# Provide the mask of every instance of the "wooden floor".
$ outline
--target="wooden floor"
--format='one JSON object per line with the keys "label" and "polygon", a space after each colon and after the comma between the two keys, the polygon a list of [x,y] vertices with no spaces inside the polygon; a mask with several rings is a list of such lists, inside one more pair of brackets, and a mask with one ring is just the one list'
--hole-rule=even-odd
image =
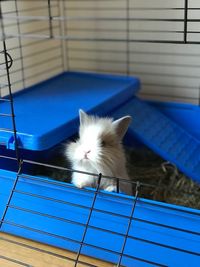
{"label": "wooden floor", "polygon": [[[32,241],[17,237],[2,233],[0,233],[0,267],[14,267],[27,266],[32,267],[30,266],[39,267],[73,267],[75,262],[71,261],[76,258],[76,254],[70,252],[65,250],[38,243]],[[88,263],[94,266],[103,267],[113,267],[114,265],[110,263],[104,262],[91,258],[84,256],[80,256],[79,261],[83,262],[82,263],[78,263],[77,267],[89,266],[84,263]]]}

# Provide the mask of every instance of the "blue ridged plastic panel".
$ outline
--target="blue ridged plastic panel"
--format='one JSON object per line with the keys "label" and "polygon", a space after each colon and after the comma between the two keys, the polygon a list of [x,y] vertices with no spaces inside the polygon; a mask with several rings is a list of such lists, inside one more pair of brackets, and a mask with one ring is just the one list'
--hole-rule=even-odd
{"label": "blue ridged plastic panel", "polygon": [[[113,109],[122,104],[133,96],[139,90],[139,80],[135,78],[120,76],[70,72],[66,72],[46,81],[21,91],[14,95],[14,107],[16,118],[16,125],[19,141],[20,148],[31,150],[43,150],[51,147],[69,137],[77,131],[78,125],[78,111],[80,108],[103,115],[108,113]],[[12,132],[0,130],[0,143],[5,143],[8,148],[14,149],[14,141]],[[0,128],[13,129],[11,117],[7,116],[0,116]],[[0,113],[11,114],[10,103],[4,102],[0,102]]]}
{"label": "blue ridged plastic panel", "polygon": [[165,159],[175,164],[178,168],[180,170],[187,175],[200,183],[200,142],[170,119],[155,108],[147,104],[143,101],[136,97],[124,104],[119,108],[112,114],[114,117],[118,117],[122,114],[129,114],[133,116],[133,121],[130,127],[130,132],[145,144]]}
{"label": "blue ridged plastic panel", "polygon": [[183,128],[189,133],[200,141],[200,106],[198,105],[182,103],[163,102],[153,101],[149,102],[148,100],[148,104],[149,103],[166,115],[167,117],[171,119],[178,124]]}
{"label": "blue ridged plastic panel", "polygon": [[[94,190],[80,190],[69,184],[51,184],[49,181],[39,177],[31,178],[19,177],[19,179],[2,226],[2,231],[52,245],[67,249],[73,251],[78,251],[90,210],[94,196]],[[184,267],[189,266],[196,267],[200,267],[200,233],[199,229],[200,221],[200,211],[160,203],[146,200],[139,199],[136,206],[122,260],[121,265],[130,267],[145,266],[179,266]],[[127,230],[134,199],[126,196],[117,197],[117,194],[105,193],[98,194],[94,207],[85,240],[83,241],[88,245],[84,245],[81,253],[91,256],[117,263],[119,259],[121,250],[124,242],[124,236]],[[16,177],[16,173],[0,170],[0,192],[0,216],[2,217],[13,184]]]}

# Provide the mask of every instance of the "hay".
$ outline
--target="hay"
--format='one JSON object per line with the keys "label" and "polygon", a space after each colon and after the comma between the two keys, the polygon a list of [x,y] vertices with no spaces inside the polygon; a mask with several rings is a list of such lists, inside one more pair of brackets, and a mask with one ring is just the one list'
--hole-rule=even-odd
{"label": "hay", "polygon": [[131,179],[142,182],[142,189],[139,196],[145,198],[188,207],[200,209],[200,185],[196,183],[177,170],[175,166],[167,162],[164,162],[162,158],[157,155],[147,148],[139,149],[132,149],[126,148],[127,162],[127,166]]}
{"label": "hay", "polygon": [[[185,206],[193,208],[200,209],[200,185],[196,183],[181,173],[179,173],[175,166],[168,163],[164,162],[164,160],[149,149],[145,147],[143,148],[135,149],[125,148],[125,152],[127,157],[127,166],[129,174],[132,180],[141,182],[141,186],[139,196],[145,198],[168,203]],[[47,176],[53,179],[65,182],[70,182],[71,173],[63,170],[59,170],[51,168],[45,167],[39,167],[34,170],[34,175],[40,175]],[[46,163],[57,166],[61,166],[67,168],[71,167],[63,156],[62,152],[59,148],[54,154],[55,156]]]}

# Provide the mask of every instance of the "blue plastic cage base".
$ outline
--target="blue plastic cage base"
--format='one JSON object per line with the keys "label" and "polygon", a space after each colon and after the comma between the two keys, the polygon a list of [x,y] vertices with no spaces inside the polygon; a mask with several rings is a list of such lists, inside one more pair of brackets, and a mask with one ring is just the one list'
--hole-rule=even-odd
{"label": "blue plastic cage base", "polygon": [[[140,84],[138,79],[129,77],[97,74],[73,72],[66,72],[29,88],[20,91],[13,95],[14,107],[18,141],[20,148],[31,150],[45,150],[59,143],[69,137],[76,132],[79,124],[78,117],[78,110],[81,108],[86,111],[103,115],[107,114],[120,105],[121,105],[133,96],[139,90]],[[0,131],[0,144],[4,143],[10,149],[15,149],[14,140],[12,131]],[[0,124],[2,129],[13,129],[11,116],[0,116]],[[11,114],[10,103],[1,100],[0,107],[1,112],[5,114]]]}
{"label": "blue plastic cage base", "polygon": [[165,159],[176,165],[178,169],[191,178],[200,183],[200,141],[195,138],[174,122],[169,118],[155,108],[136,97],[132,99],[125,104],[121,106],[112,113],[112,116],[117,118],[121,116],[121,114],[129,114],[133,117],[133,121],[129,129],[129,137],[136,137],[155,152],[160,155]]}
{"label": "blue plastic cage base", "polygon": [[[139,138],[143,142],[164,158],[176,164],[178,168],[191,177],[199,181],[200,177],[200,143],[175,123],[157,110],[134,96],[139,87],[139,79],[105,75],[74,73],[65,73],[60,75],[14,95],[16,119],[19,141],[22,148],[32,150],[41,150],[49,148],[69,137],[77,131],[78,125],[78,109],[81,108],[88,112],[104,115],[108,114],[117,118],[129,114],[133,116],[133,122],[130,128],[130,136]],[[94,196],[94,189],[79,189],[70,184],[57,182],[40,177],[35,177],[20,175],[13,194],[1,228],[4,232],[23,237],[76,252],[79,248]],[[200,211],[168,204],[139,199],[136,205],[121,264],[125,266],[189,266],[200,266]],[[83,247],[81,253],[115,263],[118,262],[129,222],[131,212],[135,198],[101,191],[97,196]],[[0,169],[0,199],[0,217],[4,212],[18,173]],[[13,148],[13,138],[11,132],[1,132],[0,141],[5,143],[8,148]],[[1,126],[7,128],[12,127],[10,117],[3,117],[0,122]],[[9,113],[8,105],[4,103],[0,105],[4,113]]]}
{"label": "blue plastic cage base", "polygon": [[[59,183],[40,177],[22,176],[19,179],[5,217],[2,227],[2,231],[8,233],[44,243],[77,252],[79,248],[94,196],[94,190],[90,189],[85,189],[81,190],[70,184]],[[122,259],[121,266],[189,266],[199,266],[200,260],[200,235],[199,231],[200,219],[200,211],[157,202],[139,199],[136,205],[134,215],[131,221],[131,225]],[[131,211],[133,206],[134,198],[113,193],[103,192],[99,192],[97,196],[85,239],[81,253],[90,256],[115,263],[118,262],[130,218]],[[8,171],[1,170],[0,175],[0,181],[1,185],[0,190],[1,197],[0,210],[1,218],[5,208],[16,177],[16,173]]]}

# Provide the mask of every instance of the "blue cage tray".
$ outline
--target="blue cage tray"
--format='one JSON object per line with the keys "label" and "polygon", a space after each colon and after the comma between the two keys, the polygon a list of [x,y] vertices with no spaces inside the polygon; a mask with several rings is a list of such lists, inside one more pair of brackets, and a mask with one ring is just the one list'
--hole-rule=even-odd
{"label": "blue cage tray", "polygon": [[[82,249],[81,253],[115,263],[118,263],[124,242],[130,220],[131,222],[125,247],[121,263],[122,266],[132,267],[139,266],[163,266],[200,267],[200,233],[199,229],[200,221],[200,211],[142,199],[138,200],[135,208],[133,217],[130,219],[131,213],[135,198],[113,193],[99,192],[96,199]],[[77,189],[73,185],[60,183],[39,177],[20,175],[6,213],[2,226],[1,231],[52,245],[76,252],[79,250],[80,245],[94,198],[94,190],[90,189]],[[1,219],[6,207],[11,191],[15,183],[16,173],[9,171],[0,170],[0,192],[0,213]]]}
{"label": "blue cage tray", "polygon": [[[31,150],[44,150],[49,148],[69,137],[77,131],[78,123],[78,111],[81,107],[84,111],[96,113],[103,115],[108,113],[132,97],[136,93],[139,88],[139,80],[135,78],[120,76],[71,72],[67,72],[59,75],[46,81],[26,89],[14,94],[14,107],[16,118],[16,124],[18,141],[21,148]],[[0,130],[0,143],[4,143],[10,149],[14,148],[13,132],[9,131]],[[13,130],[11,117],[7,116],[0,116],[0,127]],[[0,112],[6,114],[11,114],[10,103],[0,102]]]}

